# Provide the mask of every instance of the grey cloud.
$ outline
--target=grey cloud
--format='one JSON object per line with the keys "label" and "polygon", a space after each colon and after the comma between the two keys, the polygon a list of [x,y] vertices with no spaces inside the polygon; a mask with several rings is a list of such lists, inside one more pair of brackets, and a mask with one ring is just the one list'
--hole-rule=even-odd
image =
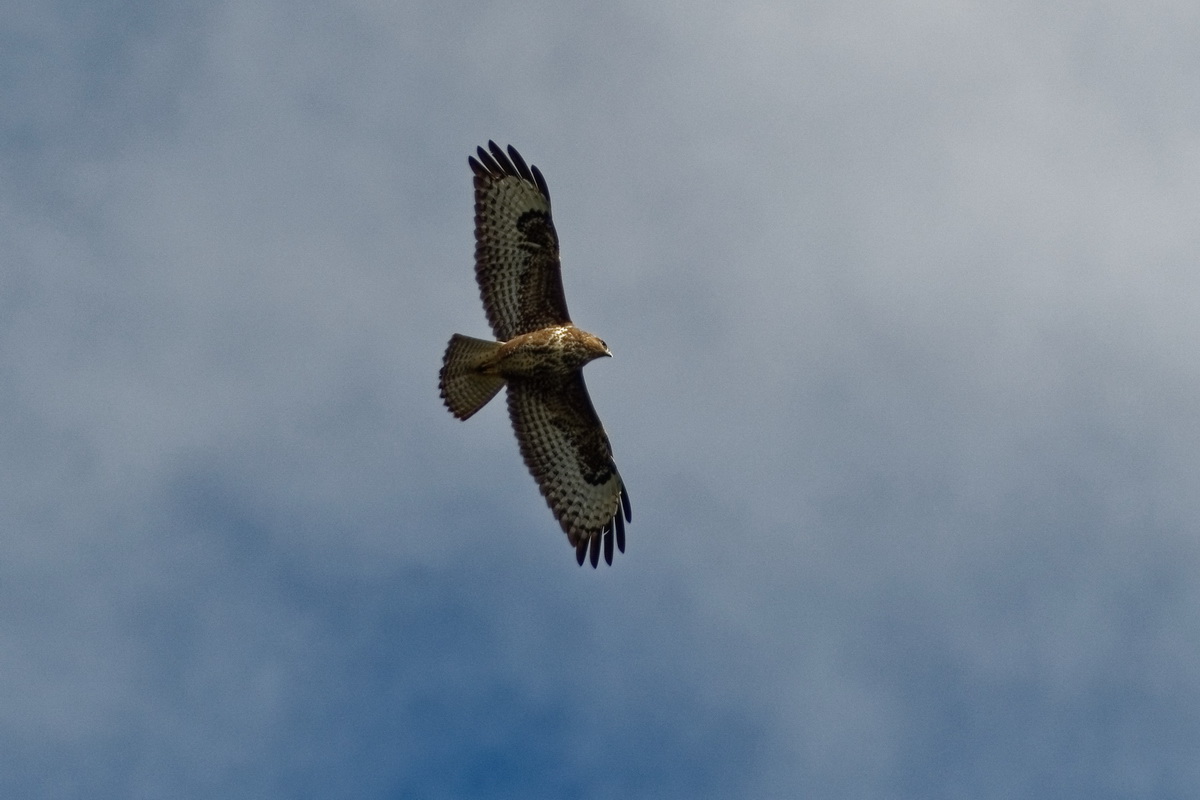
{"label": "grey cloud", "polygon": [[[363,4],[287,8],[263,2],[171,14],[111,4],[104,17],[66,7],[6,23],[36,60],[10,55],[0,210],[7,276],[0,339],[4,553],[0,573],[5,752],[16,754],[0,785],[11,796],[577,795],[1190,796],[1200,781],[1184,743],[1195,739],[1196,568],[1195,283],[1195,16],[1184,10],[1076,12],[1019,4],[1000,11],[755,4],[732,7]],[[471,273],[469,152],[488,138],[515,143],[551,183],[571,311],[618,355],[587,374],[635,503],[627,555],[606,573],[579,572],[522,467],[501,408],[460,426],[439,408],[434,379],[446,336],[486,331]]]}

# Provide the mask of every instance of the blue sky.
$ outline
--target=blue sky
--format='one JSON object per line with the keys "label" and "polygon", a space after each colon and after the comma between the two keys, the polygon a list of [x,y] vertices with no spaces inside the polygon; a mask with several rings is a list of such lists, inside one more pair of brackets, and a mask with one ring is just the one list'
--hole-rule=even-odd
{"label": "blue sky", "polygon": [[[33,798],[557,797],[1186,798],[1200,793],[1200,425],[1197,420],[1200,277],[1200,13],[1193,3],[1044,5],[1040,3],[289,3],[249,0],[236,3],[54,2],[9,9],[0,23],[0,241],[5,289],[0,317],[0,709],[0,796]],[[470,152],[489,139],[514,144],[545,173],[553,196],[571,314],[617,354],[586,372],[634,503],[628,550],[610,569],[581,570],[522,465],[501,403],[460,424],[440,406],[435,379],[448,335],[487,333],[472,274]]]}

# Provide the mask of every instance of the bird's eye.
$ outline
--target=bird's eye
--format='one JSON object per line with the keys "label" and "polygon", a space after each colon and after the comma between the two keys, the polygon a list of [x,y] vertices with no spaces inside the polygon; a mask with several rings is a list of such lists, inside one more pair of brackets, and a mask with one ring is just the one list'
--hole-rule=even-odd
{"label": "bird's eye", "polygon": [[600,340],[600,344],[607,349],[607,345],[605,341],[604,340]]}

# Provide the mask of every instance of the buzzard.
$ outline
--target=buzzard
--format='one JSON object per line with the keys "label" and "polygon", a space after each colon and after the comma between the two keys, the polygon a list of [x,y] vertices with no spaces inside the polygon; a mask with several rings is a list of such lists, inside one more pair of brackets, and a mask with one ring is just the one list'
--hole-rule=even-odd
{"label": "buzzard", "polygon": [[580,566],[588,556],[595,569],[602,546],[606,563],[612,564],[614,542],[622,553],[625,548],[624,521],[632,521],[628,495],[614,461],[609,440],[591,402],[581,370],[586,363],[612,354],[602,340],[573,326],[567,310],[561,276],[557,235],[552,220],[547,185],[537,166],[529,166],[511,145],[506,152],[489,140],[487,151],[481,147],[468,160],[475,177],[475,272],[486,314],[498,342],[453,334],[445,353],[439,379],[440,395],[454,417],[468,420],[506,385],[509,415],[525,462],[575,551]]}

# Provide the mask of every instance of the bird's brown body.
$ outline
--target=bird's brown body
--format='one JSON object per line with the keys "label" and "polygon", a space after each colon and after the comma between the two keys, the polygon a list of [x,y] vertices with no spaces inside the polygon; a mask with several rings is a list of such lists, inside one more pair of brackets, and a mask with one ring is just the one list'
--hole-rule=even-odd
{"label": "bird's brown body", "polygon": [[481,371],[511,380],[516,379],[548,380],[569,378],[586,364],[597,358],[612,355],[602,340],[571,325],[549,327],[518,336],[500,345],[494,359],[490,359],[480,366]]}

